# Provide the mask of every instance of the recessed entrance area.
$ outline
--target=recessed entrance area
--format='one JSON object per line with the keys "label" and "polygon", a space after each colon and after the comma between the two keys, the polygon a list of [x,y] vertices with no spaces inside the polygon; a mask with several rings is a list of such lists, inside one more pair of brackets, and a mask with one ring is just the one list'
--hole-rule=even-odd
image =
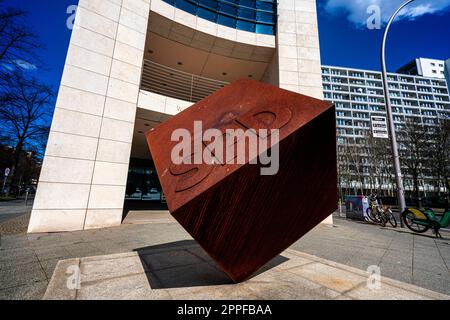
{"label": "recessed entrance area", "polygon": [[130,161],[126,190],[124,212],[125,217],[131,212],[136,210],[143,211],[148,211],[148,213],[166,211],[167,206],[158,177],[145,137],[145,133],[156,126],[163,121],[169,118],[167,115],[153,111],[138,108],[137,110]]}

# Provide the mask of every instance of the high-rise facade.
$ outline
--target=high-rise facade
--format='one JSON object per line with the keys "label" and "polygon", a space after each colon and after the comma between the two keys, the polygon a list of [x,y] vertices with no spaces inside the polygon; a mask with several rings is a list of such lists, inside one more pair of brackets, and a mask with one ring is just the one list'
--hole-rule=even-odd
{"label": "high-rise facade", "polygon": [[448,59],[445,61],[444,68],[444,74],[447,84],[448,89],[450,92],[450,59]]}
{"label": "high-rise facade", "polygon": [[145,132],[230,82],[243,77],[247,77],[321,99],[323,98],[318,29],[315,0],[229,0],[80,0],[68,51],[45,156],[29,226],[29,232],[43,232],[80,230],[121,225],[125,200],[146,202],[150,206],[164,201],[158,180],[144,136]]}
{"label": "high-rise facade", "polygon": [[424,58],[417,58],[412,61],[398,69],[397,72],[404,74],[417,75],[425,77],[445,79],[444,72],[444,62],[443,60]]}
{"label": "high-rise facade", "polygon": [[[367,145],[368,137],[373,135],[372,117],[386,118],[386,111],[383,86],[380,72],[329,66],[322,66],[322,76],[325,100],[335,103],[337,116],[338,148],[341,182],[342,188],[358,190],[367,190],[381,188],[387,190],[394,190],[394,181],[389,171],[381,178],[377,176],[373,158],[370,152],[366,153],[362,147]],[[441,119],[450,118],[450,103],[449,93],[445,79],[438,77],[434,78],[395,73],[388,74],[391,104],[393,108],[394,121],[397,131],[401,131],[402,125],[410,121],[428,126],[430,129],[438,125]],[[436,191],[437,181],[430,167],[422,170],[427,173],[420,178],[421,191]],[[403,168],[406,191],[412,191],[413,183],[405,168]],[[356,146],[353,158],[349,147]],[[383,181],[374,181],[376,179]]]}

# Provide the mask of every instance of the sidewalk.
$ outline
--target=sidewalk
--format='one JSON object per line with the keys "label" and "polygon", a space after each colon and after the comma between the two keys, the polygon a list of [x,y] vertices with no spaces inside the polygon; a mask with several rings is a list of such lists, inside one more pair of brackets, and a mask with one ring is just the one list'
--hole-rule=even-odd
{"label": "sidewalk", "polygon": [[[266,300],[298,299],[305,300],[372,300],[376,299],[391,300],[399,299],[408,300],[450,299],[448,296],[390,279],[381,277],[377,287],[373,286],[366,272],[293,250],[287,250],[272,260],[260,272],[241,283],[234,285],[194,241],[181,241],[160,246],[146,247],[130,253],[64,260],[59,262],[43,299],[70,300],[118,300],[143,299],[209,300],[213,299]],[[79,270],[80,275],[77,289],[74,274],[74,270]],[[69,290],[67,283],[74,285]]]}
{"label": "sidewalk", "polygon": [[[413,235],[405,230],[391,229],[335,218],[335,227],[320,225],[292,246],[291,249],[354,267],[365,271],[369,265],[380,265],[381,275],[393,279],[411,283],[428,289],[450,295],[450,242],[448,233],[443,233],[444,239],[435,239],[429,235]],[[132,252],[137,249],[192,239],[177,223],[151,223],[153,224],[125,225],[115,228],[65,233],[1,236],[0,253],[0,299],[38,299],[42,298],[58,261],[74,258]]]}

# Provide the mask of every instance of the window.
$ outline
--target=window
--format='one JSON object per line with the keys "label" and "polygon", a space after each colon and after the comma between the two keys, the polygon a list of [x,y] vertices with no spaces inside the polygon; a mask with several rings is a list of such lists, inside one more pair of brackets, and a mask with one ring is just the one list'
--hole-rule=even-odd
{"label": "window", "polygon": [[198,17],[203,18],[210,21],[216,21],[217,14],[212,11],[199,7],[197,13]]}
{"label": "window", "polygon": [[212,9],[216,9],[217,7],[218,2],[214,0],[198,0],[199,4],[203,6],[205,6]]}
{"label": "window", "polygon": [[239,4],[240,6],[244,6],[250,8],[255,8],[255,2],[252,0],[239,0]]}
{"label": "window", "polygon": [[260,11],[256,12],[256,20],[260,22],[274,23],[274,18],[273,14]]}
{"label": "window", "polygon": [[237,12],[237,8],[234,6],[229,5],[224,3],[219,3],[219,12],[222,12],[226,14],[236,16]]}
{"label": "window", "polygon": [[269,25],[257,24],[256,27],[256,33],[261,34],[275,34],[275,31],[274,26]]}
{"label": "window", "polygon": [[274,4],[269,2],[261,1],[256,1],[256,7],[257,9],[267,11],[272,12],[276,11],[274,9]]}
{"label": "window", "polygon": [[188,2],[184,0],[175,0],[175,6],[180,9],[187,12],[192,14],[195,15],[197,14],[197,7],[189,2]]}
{"label": "window", "polygon": [[274,35],[276,31],[275,28],[277,15],[276,10],[275,0],[186,0],[162,0],[184,11],[213,22],[229,27],[251,32],[255,32],[259,34],[265,34]]}
{"label": "window", "polygon": [[218,17],[217,22],[222,25],[233,28],[236,28],[236,21],[235,19],[228,16],[222,15],[219,14]]}
{"label": "window", "polygon": [[236,23],[237,30],[238,29],[246,31],[253,32],[255,31],[255,24],[250,22],[241,20],[237,20]]}
{"label": "window", "polygon": [[255,11],[253,10],[243,8],[239,8],[238,11],[238,18],[242,18],[251,20],[255,20]]}

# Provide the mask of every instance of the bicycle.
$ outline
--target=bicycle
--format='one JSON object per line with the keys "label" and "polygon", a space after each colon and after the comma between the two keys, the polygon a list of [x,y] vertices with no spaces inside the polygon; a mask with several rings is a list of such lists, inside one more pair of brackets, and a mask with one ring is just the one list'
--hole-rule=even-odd
{"label": "bicycle", "polygon": [[428,208],[422,210],[415,208],[408,208],[403,212],[401,216],[403,221],[407,228],[414,232],[419,233],[423,233],[431,229],[437,238],[442,238],[442,237],[439,231],[442,228],[447,228],[450,224],[450,215],[449,194],[446,194],[446,206],[443,213],[441,218],[438,218],[436,214],[432,209]]}
{"label": "bicycle", "polygon": [[387,222],[389,222],[393,228],[397,228],[397,221],[390,207],[388,206],[382,207],[378,202],[376,194],[372,194],[369,198],[369,207],[366,211],[368,217],[372,222],[377,223],[381,223],[384,228]]}
{"label": "bicycle", "polygon": [[385,227],[387,222],[389,222],[393,228],[396,228],[397,226],[397,221],[390,207],[385,207],[382,212],[381,216],[382,222],[383,227]]}

